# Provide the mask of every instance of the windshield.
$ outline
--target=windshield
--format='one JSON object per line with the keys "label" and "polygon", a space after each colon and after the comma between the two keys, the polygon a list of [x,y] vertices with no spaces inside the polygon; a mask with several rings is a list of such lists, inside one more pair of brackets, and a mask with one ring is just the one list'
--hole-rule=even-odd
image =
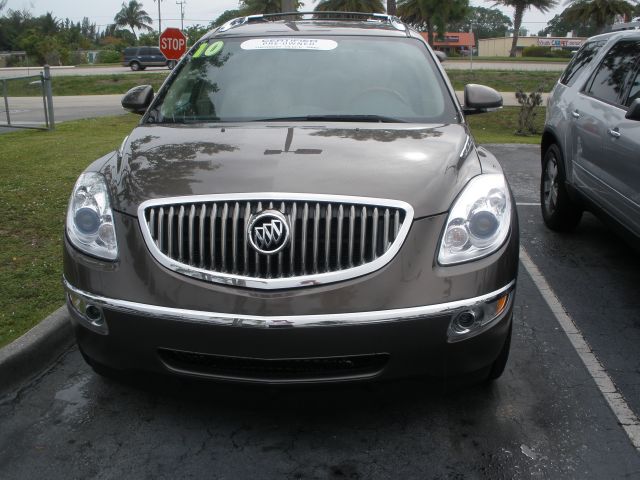
{"label": "windshield", "polygon": [[416,39],[380,37],[331,37],[309,38],[262,37],[213,39],[197,44],[154,106],[153,120],[164,123],[245,121],[312,120],[448,123],[456,121],[456,110],[442,78],[425,46]]}

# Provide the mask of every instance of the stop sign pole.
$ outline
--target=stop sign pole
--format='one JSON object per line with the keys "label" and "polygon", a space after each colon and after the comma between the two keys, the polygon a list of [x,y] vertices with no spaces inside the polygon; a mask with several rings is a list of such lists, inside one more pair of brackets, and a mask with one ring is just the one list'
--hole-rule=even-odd
{"label": "stop sign pole", "polygon": [[186,37],[182,32],[182,31],[176,28],[166,28],[159,37],[159,48],[163,55],[169,60],[179,60],[182,55],[186,52],[187,46],[187,41]]}

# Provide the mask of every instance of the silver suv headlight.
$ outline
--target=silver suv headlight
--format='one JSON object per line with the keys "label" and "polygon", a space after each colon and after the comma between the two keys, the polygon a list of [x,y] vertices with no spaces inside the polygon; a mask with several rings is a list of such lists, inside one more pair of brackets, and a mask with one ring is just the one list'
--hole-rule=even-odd
{"label": "silver suv headlight", "polygon": [[509,235],[511,216],[511,198],[504,174],[484,174],[473,178],[454,202],[448,217],[440,245],[438,261],[441,265],[451,265],[481,258],[499,249]]}
{"label": "silver suv headlight", "polygon": [[112,211],[107,187],[104,177],[98,173],[91,172],[81,174],[74,187],[70,200],[67,213],[66,226],[67,235],[71,243],[80,250],[93,256],[109,260],[116,260],[118,251]]}

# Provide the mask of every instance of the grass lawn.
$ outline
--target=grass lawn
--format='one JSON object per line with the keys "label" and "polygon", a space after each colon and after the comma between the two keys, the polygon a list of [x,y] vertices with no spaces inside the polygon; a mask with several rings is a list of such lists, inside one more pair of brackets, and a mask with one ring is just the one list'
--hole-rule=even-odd
{"label": "grass lawn", "polygon": [[476,83],[486,85],[503,92],[515,92],[517,88],[521,88],[528,93],[537,89],[541,84],[544,92],[549,92],[560,76],[561,72],[535,71],[488,70],[448,70],[447,74],[456,90],[463,90],[465,84],[470,83]]}
{"label": "grass lawn", "polygon": [[139,116],[131,115],[62,123],[52,132],[30,130],[0,135],[2,146],[0,152],[0,210],[4,213],[0,231],[0,346],[5,345],[25,332],[64,303],[63,289],[61,284],[62,268],[61,262],[63,225],[67,202],[77,176],[89,163],[119,146],[123,138],[139,120]]}
{"label": "grass lawn", "polygon": [[[1,134],[0,167],[3,173],[0,179],[0,208],[4,215],[0,235],[0,347],[14,340],[64,303],[64,297],[61,283],[62,269],[62,234],[67,202],[73,185],[80,172],[95,159],[118,147],[122,140],[139,120],[138,116],[132,114],[120,116],[61,123],[54,132],[30,131]],[[481,143],[539,143],[539,136],[519,137],[511,134],[516,128],[518,108],[506,108],[498,112],[468,117],[477,141]],[[541,128],[544,117],[544,109],[540,109],[538,123]]]}
{"label": "grass lawn", "polygon": [[[556,63],[568,63],[572,58],[546,57],[502,57],[474,56],[472,61],[489,62],[519,62]],[[470,62],[469,57],[465,56],[466,57],[449,57],[446,61],[465,61]]]}
{"label": "grass lawn", "polygon": [[[170,71],[165,72],[121,74],[79,76],[81,75],[55,76],[55,71],[52,76],[52,90],[54,96],[114,94],[123,94],[132,87],[144,84],[151,84],[156,92]],[[42,96],[39,84],[32,84],[19,80],[9,80],[7,84],[9,96]]]}

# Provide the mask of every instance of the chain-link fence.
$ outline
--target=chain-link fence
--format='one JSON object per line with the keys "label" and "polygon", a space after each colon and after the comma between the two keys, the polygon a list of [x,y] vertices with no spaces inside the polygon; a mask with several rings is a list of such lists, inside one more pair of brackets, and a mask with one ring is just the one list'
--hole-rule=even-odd
{"label": "chain-link fence", "polygon": [[36,75],[0,79],[0,90],[3,100],[0,104],[0,127],[45,129],[52,130],[55,126],[51,88],[51,80],[49,67],[45,66],[43,71]]}

